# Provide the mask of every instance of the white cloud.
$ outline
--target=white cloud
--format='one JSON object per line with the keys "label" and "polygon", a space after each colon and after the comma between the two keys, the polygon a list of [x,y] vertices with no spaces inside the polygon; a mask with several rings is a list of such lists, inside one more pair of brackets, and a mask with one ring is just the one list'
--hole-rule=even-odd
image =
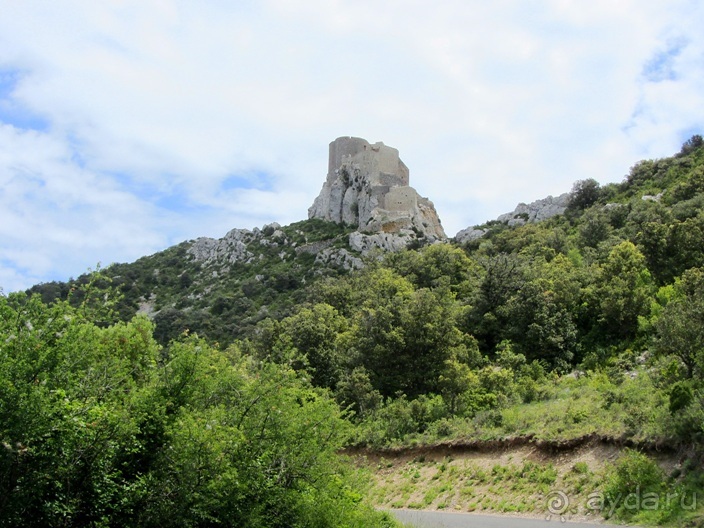
{"label": "white cloud", "polygon": [[[697,2],[615,1],[478,2],[359,1],[335,0],[188,3],[174,0],[103,2],[60,1],[44,3],[0,1],[0,70],[19,72],[19,80],[5,104],[21,108],[49,124],[37,133],[3,126],[0,146],[2,189],[0,277],[5,290],[78,273],[99,261],[129,260],[187,238],[221,235],[232,227],[251,227],[275,220],[284,223],[304,218],[326,175],[328,142],[341,135],[354,135],[396,146],[411,171],[411,184],[434,201],[449,234],[512,209],[516,203],[568,191],[575,180],[593,177],[603,182],[618,180],[639,158],[669,155],[678,149],[684,132],[704,127],[704,38],[701,34],[704,10]],[[648,65],[666,58],[666,75],[646,75]]]}
{"label": "white cloud", "polygon": [[33,280],[37,278],[45,280],[59,273],[66,276],[80,273],[102,261],[118,260],[125,257],[135,258],[164,244],[168,238],[159,233],[153,213],[148,204],[119,189],[111,179],[82,169],[76,165],[66,144],[45,133],[19,130],[9,125],[0,125],[0,238],[2,274],[7,281],[1,285],[8,291],[30,285],[20,279],[25,275]]}

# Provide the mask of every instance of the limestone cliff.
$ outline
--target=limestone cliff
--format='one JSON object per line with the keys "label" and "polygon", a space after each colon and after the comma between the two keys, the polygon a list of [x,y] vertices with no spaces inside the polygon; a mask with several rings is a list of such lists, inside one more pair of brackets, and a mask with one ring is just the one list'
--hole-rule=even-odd
{"label": "limestone cliff", "polygon": [[329,151],[329,164],[327,178],[320,193],[309,210],[308,218],[318,218],[339,223],[346,223],[357,227],[359,231],[366,233],[392,235],[379,238],[378,248],[397,249],[418,236],[434,241],[447,239],[440,220],[431,201],[420,196],[409,184],[409,170],[399,157],[398,150],[380,143],[371,144],[361,138],[341,137],[330,143]]}

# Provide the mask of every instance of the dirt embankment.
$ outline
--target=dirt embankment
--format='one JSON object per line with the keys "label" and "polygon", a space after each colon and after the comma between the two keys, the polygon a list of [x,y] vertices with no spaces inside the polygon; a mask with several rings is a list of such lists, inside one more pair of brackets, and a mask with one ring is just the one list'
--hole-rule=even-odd
{"label": "dirt embankment", "polygon": [[353,447],[346,448],[343,453],[353,457],[386,458],[413,457],[423,455],[444,457],[449,456],[458,457],[474,453],[499,453],[510,450],[530,448],[536,453],[549,458],[562,454],[567,454],[585,448],[619,452],[627,447],[651,454],[655,459],[691,457],[694,451],[686,446],[655,442],[640,442],[632,440],[607,437],[596,434],[589,434],[577,438],[557,440],[547,440],[537,439],[532,436],[521,436],[487,440],[458,440],[436,444],[387,448]]}
{"label": "dirt embankment", "polygon": [[[361,466],[368,468],[372,474],[371,499],[380,507],[499,513],[539,517],[555,516],[573,520],[601,521],[605,516],[590,506],[590,498],[600,493],[606,466],[616,460],[625,448],[637,449],[647,453],[669,474],[690,454],[687,449],[677,446],[620,441],[595,435],[590,435],[576,439],[555,441],[537,440],[531,437],[518,437],[485,441],[451,442],[431,445],[389,449],[351,448],[344,451]],[[565,500],[557,512],[554,507],[555,496]]]}

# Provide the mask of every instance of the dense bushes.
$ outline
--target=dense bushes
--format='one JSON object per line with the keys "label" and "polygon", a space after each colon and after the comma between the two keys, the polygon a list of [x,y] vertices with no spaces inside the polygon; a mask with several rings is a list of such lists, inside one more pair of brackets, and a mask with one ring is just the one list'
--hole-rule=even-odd
{"label": "dense bushes", "polygon": [[347,436],[348,426],[335,402],[286,367],[244,357],[235,346],[222,352],[193,336],[161,350],[152,337],[153,325],[143,317],[101,328],[66,303],[42,304],[38,297],[28,298],[18,294],[0,298],[0,526],[235,526],[239,527],[292,526],[389,526],[391,521],[363,506],[351,470],[342,464],[336,453]]}

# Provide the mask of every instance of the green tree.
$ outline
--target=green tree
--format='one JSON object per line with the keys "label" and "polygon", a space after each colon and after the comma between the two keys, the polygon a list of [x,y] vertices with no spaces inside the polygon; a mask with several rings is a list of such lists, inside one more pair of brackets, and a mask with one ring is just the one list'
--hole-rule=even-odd
{"label": "green tree", "polygon": [[312,376],[313,385],[334,388],[342,372],[345,362],[337,344],[338,336],[347,330],[347,321],[332,306],[325,304],[316,304],[309,308],[302,309],[295,314],[281,321],[281,338],[288,340],[295,349],[294,354],[302,356],[302,361],[308,368]]}
{"label": "green tree", "polygon": [[439,377],[438,384],[439,391],[443,398],[449,410],[450,414],[466,414],[477,406],[477,401],[476,392],[478,392],[479,382],[479,378],[469,365],[455,358],[450,358],[445,361],[445,366]]}
{"label": "green tree", "polygon": [[414,290],[410,282],[387,269],[381,268],[364,275],[364,286],[360,285],[360,294],[364,299],[359,310],[352,319],[350,353],[358,364],[364,366],[372,381],[373,386],[384,396],[392,396],[400,391],[410,397],[436,390],[439,377],[447,359],[464,355],[471,338],[458,329],[458,321],[463,315],[463,308],[456,302],[453,294],[446,288]]}
{"label": "green tree", "polygon": [[645,265],[645,258],[632,242],[625,241],[614,247],[603,265],[599,268],[594,302],[598,304],[600,328],[604,330],[606,335],[618,339],[627,339],[635,337],[638,327],[638,317],[648,313],[654,287],[650,274]]}
{"label": "green tree", "polygon": [[424,288],[433,289],[439,287],[447,287],[461,299],[470,297],[478,286],[481,274],[481,269],[476,262],[468,257],[465,252],[448,244],[434,244],[415,251],[403,251],[396,253],[389,253],[385,259],[385,264],[412,283],[417,288]]}
{"label": "green tree", "polygon": [[588,247],[597,248],[599,244],[607,240],[612,231],[607,215],[603,212],[599,211],[589,210],[583,217],[578,229],[579,236],[578,240],[580,247]]}
{"label": "green tree", "polygon": [[570,367],[575,353],[577,341],[577,329],[568,306],[560,302],[560,298],[553,290],[549,280],[543,279],[536,279],[524,285],[507,305],[509,327],[507,334],[528,360],[545,360],[550,367],[563,371]]}
{"label": "green tree", "polygon": [[675,295],[665,306],[655,324],[656,331],[655,348],[661,354],[674,356],[679,359],[684,367],[686,378],[696,377],[700,380],[704,374],[704,271],[700,268],[695,268],[687,271],[675,286]]}
{"label": "green tree", "polygon": [[573,186],[570,196],[568,207],[568,210],[584,210],[593,205],[600,197],[600,184],[595,180],[589,177],[589,179],[577,181]]}
{"label": "green tree", "polygon": [[48,526],[70,524],[103,525],[106,519],[119,519],[138,501],[140,486],[135,479],[134,468],[123,463],[136,457],[145,447],[139,438],[139,421],[131,412],[147,394],[143,386],[155,371],[158,348],[151,336],[152,326],[144,317],[102,329],[82,318],[83,310],[78,311],[63,302],[48,306],[41,303],[39,297],[25,298],[20,294],[6,298],[0,297],[0,340],[4,343],[0,369],[0,443],[5,449],[0,461],[0,525]]}
{"label": "green tree", "polygon": [[482,351],[486,354],[493,352],[497,344],[506,337],[506,329],[510,323],[506,306],[510,299],[525,285],[527,278],[527,271],[530,266],[529,259],[513,254],[501,253],[492,257],[480,259],[479,263],[484,268],[484,272],[476,300],[469,314],[465,331],[473,334],[478,340]]}
{"label": "green tree", "polygon": [[363,419],[378,408],[382,402],[382,397],[378,390],[375,390],[372,384],[368,373],[364,367],[359,366],[354,368],[351,372],[344,373],[342,378],[339,383],[335,392],[336,398],[343,408],[350,408],[354,413],[355,419]]}
{"label": "green tree", "polygon": [[701,135],[695,133],[691,138],[684,142],[681,148],[679,155],[681,156],[685,156],[701,148],[704,144],[704,140]]}

